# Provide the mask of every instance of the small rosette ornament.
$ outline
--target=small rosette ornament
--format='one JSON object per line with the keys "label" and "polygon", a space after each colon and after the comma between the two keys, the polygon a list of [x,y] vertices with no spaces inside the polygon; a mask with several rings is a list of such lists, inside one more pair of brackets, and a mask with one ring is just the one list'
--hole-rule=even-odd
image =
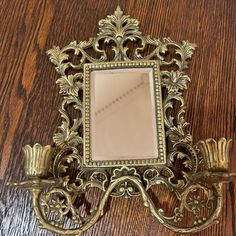
{"label": "small rosette ornament", "polygon": [[37,177],[47,177],[49,173],[49,170],[52,158],[51,151],[52,149],[50,145],[45,146],[41,146],[41,145],[37,143],[32,147],[29,145],[25,145],[27,146],[23,147],[23,151],[25,156],[25,168],[26,176],[32,178]]}
{"label": "small rosette ornament", "polygon": [[228,171],[229,157],[229,150],[232,139],[227,140],[224,138],[220,138],[218,142],[214,139],[211,138],[204,141],[200,141],[198,144],[199,147],[202,155],[204,159],[206,165],[208,169],[208,171],[216,172],[220,171],[221,172],[226,172]]}

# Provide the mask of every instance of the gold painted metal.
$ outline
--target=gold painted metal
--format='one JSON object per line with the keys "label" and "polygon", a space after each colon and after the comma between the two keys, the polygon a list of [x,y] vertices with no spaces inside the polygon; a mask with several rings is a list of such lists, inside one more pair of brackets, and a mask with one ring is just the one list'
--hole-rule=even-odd
{"label": "gold painted metal", "polygon": [[[64,95],[60,111],[63,120],[58,132],[53,137],[55,147],[43,147],[37,144],[33,147],[27,145],[24,149],[26,160],[26,176],[30,178],[26,181],[10,183],[12,186],[25,188],[32,192],[34,210],[41,227],[61,235],[79,235],[95,224],[104,213],[104,208],[110,196],[123,197],[141,196],[145,207],[149,208],[153,216],[166,227],[176,232],[185,233],[200,231],[216,223],[222,208],[222,184],[231,180],[236,174],[229,173],[228,166],[230,140],[222,138],[218,141],[211,139],[194,144],[186,122],[184,118],[185,106],[183,91],[187,89],[190,78],[184,72],[196,46],[186,41],[179,43],[167,38],[159,39],[143,36],[139,29],[139,21],[126,16],[118,6],[113,15],[99,21],[99,30],[97,37],[91,38],[87,41],[73,42],[63,48],[55,47],[48,52],[51,62],[56,66],[56,70],[60,76],[56,83],[60,86],[60,94]],[[92,168],[84,165],[83,149],[84,139],[82,129],[89,133],[89,128],[83,119],[88,113],[86,98],[84,102],[80,95],[84,89],[84,68],[96,65],[106,65],[111,62],[116,62],[118,67],[124,63],[142,63],[152,60],[160,66],[160,75],[162,90],[162,101],[166,143],[167,159],[164,165],[156,164],[139,166],[135,163],[116,164],[101,168],[95,164]],[[179,204],[170,215],[161,208],[157,208],[146,191],[156,184],[163,184],[178,197]],[[86,193],[89,188],[98,188],[105,192],[97,207],[93,209],[87,217],[82,214],[81,206],[76,206],[75,198],[83,199],[82,195]],[[63,222],[69,216],[71,228],[66,228]],[[69,56],[69,52],[79,59],[76,64]],[[176,161],[181,162],[181,167],[176,175]],[[76,117],[69,112],[69,107],[79,113]],[[77,165],[76,172],[72,175],[69,168]],[[193,221],[190,220],[189,214],[193,215]],[[128,42],[133,47],[127,47]],[[188,217],[188,223],[183,220]],[[106,50],[101,46],[105,46]]]}

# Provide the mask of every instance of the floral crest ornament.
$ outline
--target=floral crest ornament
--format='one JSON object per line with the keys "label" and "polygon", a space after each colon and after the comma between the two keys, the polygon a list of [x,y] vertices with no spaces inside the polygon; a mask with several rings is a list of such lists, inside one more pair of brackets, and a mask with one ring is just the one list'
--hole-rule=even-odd
{"label": "floral crest ornament", "polygon": [[[36,216],[40,223],[40,227],[61,235],[79,235],[95,224],[104,214],[104,208],[110,196],[121,197],[129,197],[138,196],[142,198],[145,207],[149,208],[153,216],[163,225],[169,229],[181,233],[196,232],[206,228],[217,222],[222,206],[222,184],[232,179],[236,175],[228,172],[229,146],[229,141],[222,137],[218,142],[211,138],[194,144],[192,136],[188,129],[188,124],[185,120],[185,103],[182,92],[187,89],[190,79],[185,72],[196,45],[186,41],[179,43],[168,38],[158,39],[143,35],[139,29],[139,21],[126,16],[118,6],[115,13],[98,22],[98,35],[86,41],[72,42],[63,48],[57,47],[50,49],[47,53],[59,76],[56,82],[59,86],[59,93],[64,97],[59,111],[63,120],[59,130],[53,137],[54,145],[43,147],[39,144],[23,147],[26,160],[26,175],[28,179],[24,181],[9,183],[12,186],[25,188],[31,192],[33,199],[33,206]],[[126,61],[132,64],[133,60],[141,64],[145,61],[157,61],[160,67],[160,77],[162,92],[163,112],[167,153],[167,160],[165,165],[156,164],[139,166],[122,164],[105,168],[97,166],[84,168],[83,154],[84,144],[83,130],[89,133],[89,129],[84,123],[84,117],[87,111],[83,99],[84,85],[84,76],[83,69],[85,64],[114,62],[118,65]],[[157,184],[166,186],[169,191],[174,193],[179,203],[171,214],[167,214],[162,208],[157,208],[146,190]],[[104,192],[97,207],[92,209],[85,216],[82,207],[85,199],[84,194],[91,188],[98,188]],[[71,220],[70,228],[66,228],[64,224],[65,219]],[[76,204],[76,199],[80,200],[81,204]],[[184,220],[187,216],[189,220],[187,224]],[[189,215],[193,216],[191,221]]]}

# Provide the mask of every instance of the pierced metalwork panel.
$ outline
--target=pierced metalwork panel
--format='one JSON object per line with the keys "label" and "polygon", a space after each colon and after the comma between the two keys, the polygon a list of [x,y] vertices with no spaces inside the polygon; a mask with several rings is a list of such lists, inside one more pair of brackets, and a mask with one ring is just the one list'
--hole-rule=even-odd
{"label": "pierced metalwork panel", "polygon": [[[60,77],[56,82],[59,86],[63,101],[59,111],[63,120],[58,132],[53,137],[55,144],[53,148],[49,146],[43,147],[37,144],[32,147],[28,145],[24,148],[26,163],[26,174],[29,179],[25,181],[10,183],[14,186],[19,186],[30,190],[33,197],[33,206],[41,227],[62,235],[79,235],[97,222],[104,213],[104,208],[110,196],[121,197],[141,196],[144,206],[149,208],[153,216],[163,225],[173,231],[182,233],[195,232],[202,230],[217,222],[222,206],[222,185],[235,177],[235,173],[229,173],[228,166],[228,155],[230,140],[222,138],[217,141],[213,139],[208,139],[194,144],[184,117],[185,111],[185,103],[182,92],[187,89],[190,79],[188,75],[184,72],[197,45],[185,41],[179,43],[167,38],[160,39],[143,36],[139,28],[139,21],[123,14],[119,6],[113,14],[99,21],[99,30],[97,36],[78,43],[75,41],[62,48],[55,47],[47,52]],[[162,101],[163,111],[157,109],[157,117],[163,112],[162,126],[160,126],[160,142],[164,136],[166,145],[163,145],[163,160],[166,152],[166,160],[164,165],[160,165],[160,162],[148,163],[132,163],[131,167],[128,162],[120,163],[106,163],[101,165],[97,163],[90,163],[88,140],[89,141],[88,105],[86,99],[83,103],[83,92],[89,96],[87,85],[89,70],[97,66],[143,66],[146,62],[159,69],[156,79],[158,91],[156,102]],[[165,212],[161,206],[157,208],[146,190],[155,185],[164,185],[171,192],[175,194],[178,204],[171,213]],[[91,188],[101,189],[104,193],[97,207],[91,209],[88,215],[84,216],[82,206],[76,206],[75,199],[84,200],[84,194]],[[73,226],[69,229],[64,227],[63,221],[69,218]],[[83,163],[91,164],[94,168],[87,168]],[[183,220],[186,216],[190,219],[187,223]],[[83,145],[85,145],[85,157],[83,153]],[[160,99],[161,89],[162,87],[162,98]],[[103,168],[108,164],[108,168]]]}

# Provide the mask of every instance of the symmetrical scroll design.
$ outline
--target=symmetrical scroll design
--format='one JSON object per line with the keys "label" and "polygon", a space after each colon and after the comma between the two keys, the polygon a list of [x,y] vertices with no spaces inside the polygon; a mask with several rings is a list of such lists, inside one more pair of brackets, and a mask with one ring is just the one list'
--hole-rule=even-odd
{"label": "symmetrical scroll design", "polygon": [[[60,93],[63,97],[63,102],[59,111],[63,120],[58,132],[53,137],[55,144],[51,169],[52,176],[49,180],[37,179],[25,181],[15,185],[30,188],[32,192],[34,209],[42,227],[62,235],[78,235],[93,225],[104,213],[104,208],[109,196],[123,197],[141,196],[145,207],[149,208],[152,214],[165,226],[173,231],[185,233],[199,231],[216,222],[222,206],[222,175],[227,179],[226,167],[223,174],[211,166],[201,165],[213,154],[228,159],[228,151],[223,148],[229,144],[227,140],[220,141],[220,151],[212,154],[209,144],[202,141],[199,145],[193,144],[193,139],[188,129],[188,123],[184,120],[185,104],[183,97],[183,91],[187,89],[190,78],[184,71],[188,66],[188,61],[194,52],[196,45],[184,40],[181,44],[168,38],[159,39],[143,36],[139,28],[139,21],[123,14],[119,6],[113,15],[99,21],[99,30],[97,36],[78,43],[75,41],[62,48],[55,47],[47,52],[60,77],[56,82],[60,88]],[[83,128],[83,121],[84,113],[82,96],[83,90],[83,67],[85,63],[90,63],[114,61],[127,61],[130,60],[155,60],[159,62],[161,73],[161,80],[163,92],[164,120],[168,157],[167,165],[110,167],[105,169],[83,167]],[[179,201],[179,206],[175,208],[172,214],[166,214],[162,208],[157,208],[146,191],[156,184],[164,184],[169,191],[174,193]],[[76,207],[76,199],[83,199],[83,196],[89,188],[98,188],[104,192],[98,207],[93,209],[87,216],[83,216],[80,207]],[[64,228],[63,219],[68,216],[76,226],[69,229]],[[194,221],[187,223],[183,220],[187,211],[194,216]],[[77,171],[71,171],[71,165]]]}
{"label": "symmetrical scroll design", "polygon": [[[174,209],[173,215],[165,215],[165,214],[162,208],[157,208],[145,189],[142,182],[138,176],[132,175],[117,177],[111,181],[100,201],[97,207],[92,210],[88,215],[84,216],[82,214],[81,206],[75,208],[75,194],[80,197],[82,196],[77,192],[73,194],[71,191],[65,189],[62,180],[58,181],[58,179],[49,181],[45,180],[36,181],[32,180],[21,182],[18,186],[30,188],[33,196],[33,206],[41,228],[47,229],[60,235],[79,235],[97,222],[100,217],[104,215],[104,209],[109,197],[115,189],[123,183],[132,183],[132,186],[135,186],[137,192],[139,192],[145,207],[149,208],[153,216],[166,227],[173,231],[183,233],[199,231],[207,227],[212,224],[216,223],[222,206],[222,183],[217,183],[207,187],[199,184],[193,184],[180,195],[178,197],[180,201],[180,205]],[[194,216],[194,220],[187,226],[179,226],[186,216],[186,212],[191,212]],[[69,215],[73,226],[70,228],[65,228],[63,223],[67,215]],[[124,188],[124,191],[130,192],[129,188]],[[203,191],[203,194],[197,193],[198,190]],[[210,211],[206,214],[206,210]],[[133,172],[130,168],[129,171]]]}
{"label": "symmetrical scroll design", "polygon": [[[56,70],[61,77],[56,81],[60,87],[60,92],[64,97],[61,109],[59,110],[63,119],[62,125],[60,127],[60,132],[54,135],[54,141],[57,146],[68,146],[82,149],[83,137],[78,130],[83,126],[82,115],[80,119],[76,118],[72,120],[67,110],[67,106],[71,106],[83,115],[83,103],[77,93],[83,89],[83,64],[88,63],[124,60],[158,60],[161,66],[162,88],[167,91],[167,96],[163,98],[166,135],[168,146],[170,150],[169,155],[170,166],[176,159],[183,159],[185,165],[192,173],[196,172],[198,161],[196,151],[192,143],[192,137],[187,128],[188,124],[184,119],[185,107],[182,91],[186,89],[190,79],[183,71],[187,66],[188,59],[190,59],[196,46],[186,41],[178,43],[168,38],[160,39],[153,39],[149,36],[143,36],[139,30],[139,22],[136,20],[124,15],[118,6],[114,14],[106,18],[99,21],[99,31],[96,37],[79,43],[73,42],[63,48],[55,47],[47,52],[52,63],[56,65]],[[125,44],[129,42],[141,44],[131,52]],[[186,175],[182,174],[183,179],[178,181],[177,188],[185,186],[187,181],[183,184]],[[111,50],[114,54],[101,49],[103,45],[112,45]],[[70,55],[71,51],[78,59],[76,64],[70,60]],[[172,113],[174,111],[178,102],[180,103],[180,108],[176,115]],[[153,48],[147,55],[143,54],[148,50],[148,46]],[[174,179],[174,174],[169,167],[168,172]],[[92,48],[96,57],[88,50]],[[185,151],[177,151],[180,149]]]}

